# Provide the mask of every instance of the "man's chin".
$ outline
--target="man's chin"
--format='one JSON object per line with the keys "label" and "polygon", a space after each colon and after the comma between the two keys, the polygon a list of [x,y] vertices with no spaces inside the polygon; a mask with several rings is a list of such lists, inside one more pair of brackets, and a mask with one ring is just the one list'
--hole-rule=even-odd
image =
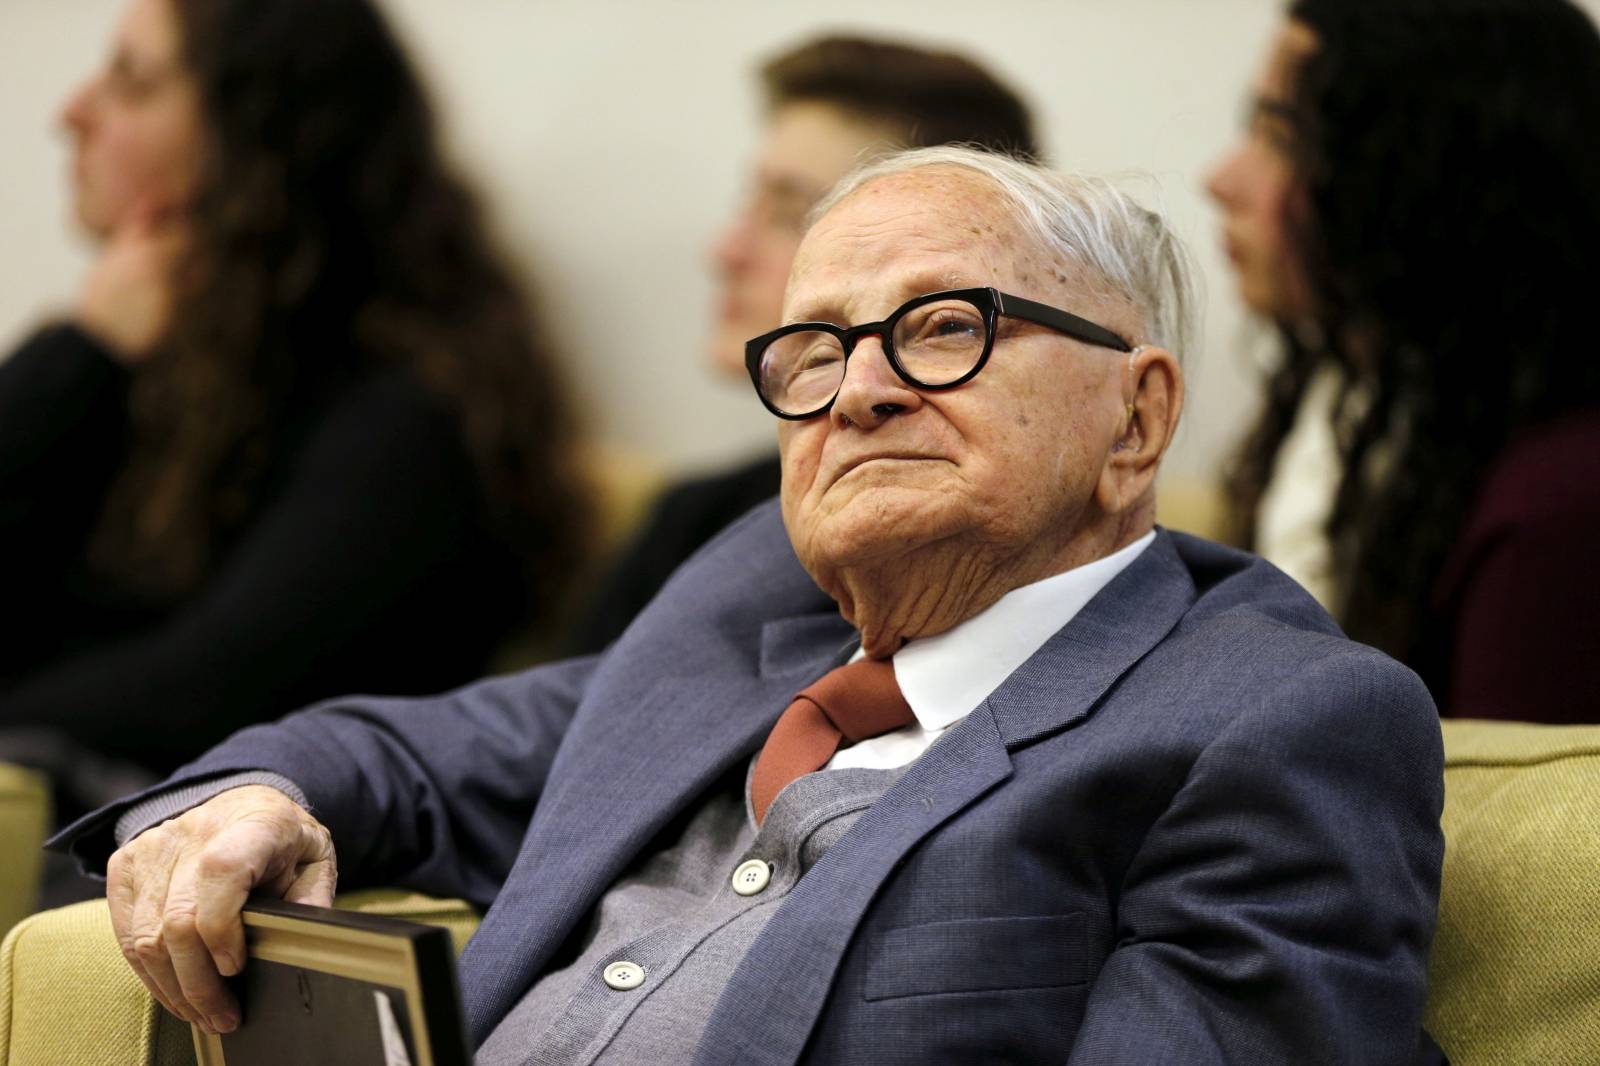
{"label": "man's chin", "polygon": [[111,227],[103,217],[103,212],[98,211],[80,198],[71,208],[70,215],[72,226],[78,235],[96,245],[104,243],[110,235]]}
{"label": "man's chin", "polygon": [[[951,494],[930,488],[903,485],[863,486],[835,504],[831,499],[824,502],[830,506],[818,516],[810,545],[822,564],[831,568],[874,566],[909,555],[923,545],[950,537],[959,525]],[[846,486],[836,485],[829,494],[846,493]]]}
{"label": "man's chin", "polygon": [[855,504],[865,493],[869,502],[879,506],[882,499],[903,498],[914,505],[917,500],[947,500],[951,492],[960,490],[951,475],[955,468],[949,461],[939,457],[914,457],[887,456],[863,461],[838,474],[826,490],[824,505],[842,509],[848,504]]}

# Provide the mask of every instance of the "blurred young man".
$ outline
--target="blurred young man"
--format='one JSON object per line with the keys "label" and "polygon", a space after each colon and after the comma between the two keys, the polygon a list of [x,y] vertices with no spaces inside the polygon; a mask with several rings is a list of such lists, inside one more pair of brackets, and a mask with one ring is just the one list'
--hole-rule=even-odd
{"label": "blurred young man", "polygon": [[[790,270],[808,211],[841,177],[864,159],[901,148],[958,143],[1033,158],[1040,156],[1027,106],[1013,91],[967,57],[880,40],[832,35],[775,56],[761,70],[767,117],[766,130],[745,200],[711,249],[721,285],[708,354],[717,372],[744,380],[744,341],[777,325]],[[676,568],[726,525],[779,490],[779,457],[773,452],[719,473],[677,483],[664,491],[641,529],[574,624],[566,650],[574,654],[599,651],[620,635]]]}

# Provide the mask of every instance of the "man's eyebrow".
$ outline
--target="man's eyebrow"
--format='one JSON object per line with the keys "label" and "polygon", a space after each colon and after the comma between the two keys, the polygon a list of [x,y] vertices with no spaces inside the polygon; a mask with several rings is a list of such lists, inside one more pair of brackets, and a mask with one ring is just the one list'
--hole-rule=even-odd
{"label": "man's eyebrow", "polygon": [[762,191],[772,195],[810,202],[817,200],[827,191],[826,187],[819,187],[812,183],[796,178],[778,175],[760,175],[757,180],[757,185]]}
{"label": "man's eyebrow", "polygon": [[986,286],[974,276],[963,271],[946,269],[938,272],[920,272],[907,276],[902,285],[902,295],[905,300],[930,293],[951,290],[975,288]]}
{"label": "man's eyebrow", "polygon": [[800,322],[827,322],[841,326],[848,325],[840,309],[841,301],[833,299],[824,299],[818,298],[798,306],[792,314],[785,315],[780,325],[789,325]]}
{"label": "man's eyebrow", "polygon": [[975,276],[958,271],[947,271],[937,278],[938,288],[930,291],[940,291],[944,289],[954,289],[984,287],[989,287],[987,283],[980,280]]}
{"label": "man's eyebrow", "polygon": [[1251,117],[1260,117],[1278,119],[1292,124],[1297,116],[1291,103],[1285,99],[1256,94],[1249,102],[1248,112]]}
{"label": "man's eyebrow", "polygon": [[[899,296],[901,303],[929,293],[986,286],[973,276],[960,271],[946,270],[938,272],[921,272],[908,275],[901,283]],[[783,325],[806,321],[822,321],[840,325],[860,324],[847,322],[842,310],[848,299],[838,294],[817,297],[797,306],[794,313],[784,317]],[[885,316],[892,313],[891,309],[884,312]]]}

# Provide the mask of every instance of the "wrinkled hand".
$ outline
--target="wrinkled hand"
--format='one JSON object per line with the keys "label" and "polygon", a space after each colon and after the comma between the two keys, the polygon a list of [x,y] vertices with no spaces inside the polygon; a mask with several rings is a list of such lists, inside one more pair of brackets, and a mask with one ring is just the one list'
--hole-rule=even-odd
{"label": "wrinkled hand", "polygon": [[149,210],[140,210],[113,231],[86,277],[78,302],[77,317],[81,326],[107,346],[117,361],[134,365],[149,356],[168,328],[173,310],[174,270],[187,242],[185,227],[176,219],[160,217]]}
{"label": "wrinkled hand", "polygon": [[336,879],[335,853],[328,830],[276,788],[251,785],[228,790],[180,816],[145,831],[111,856],[107,870],[107,894],[113,926],[124,957],[158,1001],[175,1015],[212,1033],[230,1032],[240,1023],[238,1006],[222,977],[237,974],[245,961],[245,935],[239,912],[253,889],[294,902],[331,907]]}

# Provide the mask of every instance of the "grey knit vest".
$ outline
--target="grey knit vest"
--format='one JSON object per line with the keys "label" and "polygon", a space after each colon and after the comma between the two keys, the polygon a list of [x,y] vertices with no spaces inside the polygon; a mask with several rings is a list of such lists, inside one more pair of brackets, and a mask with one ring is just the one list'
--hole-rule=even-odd
{"label": "grey knit vest", "polygon": [[544,974],[493,1032],[475,1057],[477,1066],[642,1066],[689,1062],[723,988],[768,921],[796,883],[904,771],[904,767],[888,770],[847,769],[808,774],[779,793],[758,833],[754,828],[744,788],[715,792],[690,819],[681,836],[625,873],[601,899],[579,939],[577,957]]}

